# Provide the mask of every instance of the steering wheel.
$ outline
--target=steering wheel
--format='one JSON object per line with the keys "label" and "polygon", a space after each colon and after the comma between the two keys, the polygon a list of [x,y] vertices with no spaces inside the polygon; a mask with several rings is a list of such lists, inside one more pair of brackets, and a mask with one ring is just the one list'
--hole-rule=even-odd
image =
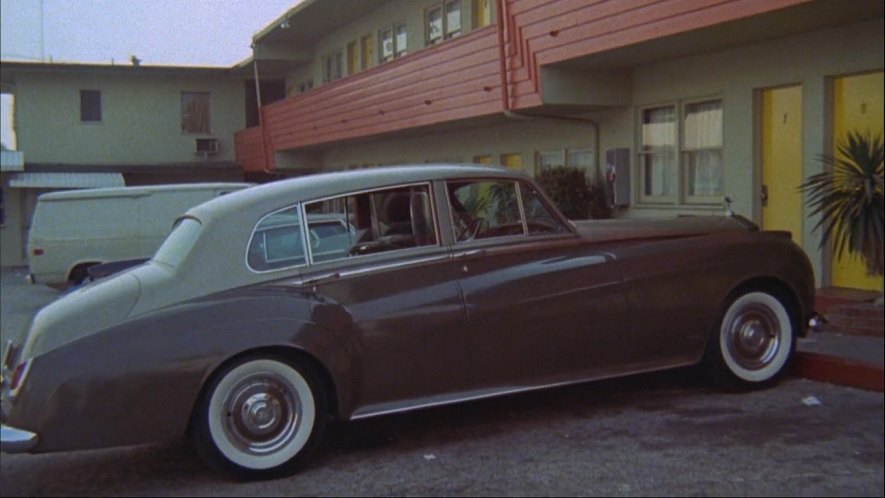
{"label": "steering wheel", "polygon": [[[488,228],[488,223],[486,219],[482,217],[475,217],[458,233],[457,241],[469,241],[475,239],[479,233]],[[466,238],[465,235],[469,235]]]}

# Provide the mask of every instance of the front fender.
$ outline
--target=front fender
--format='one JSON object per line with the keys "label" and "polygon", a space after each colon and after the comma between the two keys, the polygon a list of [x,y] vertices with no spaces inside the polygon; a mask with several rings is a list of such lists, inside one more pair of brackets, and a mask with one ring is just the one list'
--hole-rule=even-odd
{"label": "front fender", "polygon": [[38,433],[40,440],[34,452],[44,452],[107,447],[175,439],[184,435],[194,406],[203,386],[217,368],[229,359],[245,351],[268,348],[294,348],[312,356],[326,368],[336,386],[350,386],[348,354],[337,336],[309,321],[309,304],[304,296],[288,293],[271,293],[264,291],[241,295],[228,294],[174,306],[141,316],[35,357],[24,385],[9,409],[8,422],[13,426]]}

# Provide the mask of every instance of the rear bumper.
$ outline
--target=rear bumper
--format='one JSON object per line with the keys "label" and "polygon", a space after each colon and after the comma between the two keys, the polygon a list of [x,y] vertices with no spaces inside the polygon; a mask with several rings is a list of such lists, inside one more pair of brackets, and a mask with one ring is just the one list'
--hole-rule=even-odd
{"label": "rear bumper", "polygon": [[32,432],[5,425],[0,426],[0,451],[7,453],[26,453],[31,451],[37,446],[39,439],[37,434]]}

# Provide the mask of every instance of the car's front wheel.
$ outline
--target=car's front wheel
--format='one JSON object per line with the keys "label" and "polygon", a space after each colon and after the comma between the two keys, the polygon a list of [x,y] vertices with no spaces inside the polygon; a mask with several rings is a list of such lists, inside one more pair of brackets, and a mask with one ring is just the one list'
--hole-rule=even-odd
{"label": "car's front wheel", "polygon": [[795,349],[796,335],[789,310],[778,296],[765,291],[758,290],[741,293],[730,298],[716,330],[709,342],[704,363],[714,380],[727,388],[753,388],[764,387],[772,383],[784,372]]}
{"label": "car's front wheel", "polygon": [[250,479],[275,477],[294,473],[319,444],[326,421],[326,397],[312,369],[275,356],[245,358],[225,367],[212,378],[196,409],[191,435],[198,452],[211,463],[242,478]]}

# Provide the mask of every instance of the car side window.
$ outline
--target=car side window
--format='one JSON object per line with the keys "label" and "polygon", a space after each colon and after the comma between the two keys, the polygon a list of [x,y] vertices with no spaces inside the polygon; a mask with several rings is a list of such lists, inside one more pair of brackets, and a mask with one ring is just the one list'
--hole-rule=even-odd
{"label": "car side window", "polygon": [[433,216],[429,185],[425,184],[353,194],[307,204],[306,209],[310,238],[311,261],[315,263],[421,246],[437,245],[438,241]]}
{"label": "car side window", "polygon": [[541,196],[536,189],[525,183],[520,183],[520,189],[529,235],[537,235],[558,234],[567,232],[568,230],[559,218],[555,216],[548,206],[544,203]]}
{"label": "car side window", "polygon": [[463,242],[478,239],[525,234],[515,182],[511,181],[477,180],[448,182],[447,186],[453,221],[454,234],[457,242]]}
{"label": "car side window", "polygon": [[301,223],[300,206],[295,206],[271,214],[262,218],[256,226],[251,237],[247,253],[247,262],[249,267],[256,271],[266,271],[297,266],[305,264],[306,260],[301,229]]}

